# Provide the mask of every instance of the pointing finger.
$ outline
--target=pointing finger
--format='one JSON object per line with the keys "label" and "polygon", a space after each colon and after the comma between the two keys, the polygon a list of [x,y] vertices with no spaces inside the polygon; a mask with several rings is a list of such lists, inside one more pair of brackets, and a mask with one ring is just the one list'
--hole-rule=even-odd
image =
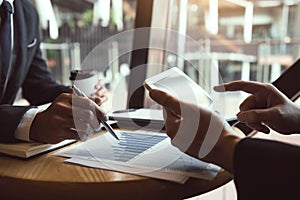
{"label": "pointing finger", "polygon": [[262,83],[247,81],[235,81],[231,82],[219,85],[214,87],[214,90],[218,92],[233,91],[242,91],[253,94],[257,93],[260,88],[264,87]]}

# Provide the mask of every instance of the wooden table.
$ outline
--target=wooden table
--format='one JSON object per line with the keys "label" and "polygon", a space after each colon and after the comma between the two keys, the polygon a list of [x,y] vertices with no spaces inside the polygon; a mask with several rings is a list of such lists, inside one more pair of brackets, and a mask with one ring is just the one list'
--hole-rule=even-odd
{"label": "wooden table", "polygon": [[74,200],[78,199],[82,200],[99,199],[181,199],[199,195],[219,187],[230,181],[231,177],[227,172],[221,171],[214,180],[210,181],[195,179],[190,179],[184,184],[171,183],[171,182],[148,178],[122,173],[73,165],[71,164],[63,163],[64,158],[52,156],[52,152],[26,160],[24,160],[8,156],[0,155],[0,199],[6,200],[21,199],[38,199],[45,200],[70,199]]}

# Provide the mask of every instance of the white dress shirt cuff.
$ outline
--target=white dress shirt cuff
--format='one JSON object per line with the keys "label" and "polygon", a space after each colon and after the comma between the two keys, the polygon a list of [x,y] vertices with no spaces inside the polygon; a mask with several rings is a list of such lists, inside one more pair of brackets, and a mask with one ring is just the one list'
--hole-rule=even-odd
{"label": "white dress shirt cuff", "polygon": [[26,112],[18,126],[15,132],[15,137],[16,139],[30,142],[31,141],[29,136],[31,124],[32,124],[33,120],[38,112],[42,110],[38,108],[31,108]]}

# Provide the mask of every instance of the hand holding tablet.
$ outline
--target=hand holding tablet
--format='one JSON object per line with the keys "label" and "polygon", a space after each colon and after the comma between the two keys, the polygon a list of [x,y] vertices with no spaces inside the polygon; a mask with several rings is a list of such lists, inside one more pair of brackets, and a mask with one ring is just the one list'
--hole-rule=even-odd
{"label": "hand holding tablet", "polygon": [[144,87],[148,90],[154,89],[158,89],[168,93],[176,98],[188,103],[191,103],[197,105],[201,105],[207,107],[211,106],[212,100],[209,94],[189,77],[183,72],[178,68],[174,67],[154,76],[149,78],[144,81]]}

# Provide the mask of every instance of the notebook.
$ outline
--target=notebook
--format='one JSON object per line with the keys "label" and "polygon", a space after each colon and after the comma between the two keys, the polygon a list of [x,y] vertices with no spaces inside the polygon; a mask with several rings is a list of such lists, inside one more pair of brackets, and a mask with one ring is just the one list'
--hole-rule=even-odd
{"label": "notebook", "polygon": [[[23,158],[28,158],[36,155],[54,150],[63,147],[72,143],[76,142],[76,140],[70,140],[65,140],[59,143],[55,144],[47,144],[36,142],[29,142],[9,143],[0,143],[0,153],[18,157]],[[106,122],[111,125],[116,123],[116,121],[115,121],[110,120]]]}
{"label": "notebook", "polygon": [[9,144],[5,143],[0,143],[0,153],[18,157],[23,158],[27,158],[43,153],[62,147],[75,142],[75,140],[65,140],[61,142],[56,144],[46,144],[34,142],[26,142]]}

